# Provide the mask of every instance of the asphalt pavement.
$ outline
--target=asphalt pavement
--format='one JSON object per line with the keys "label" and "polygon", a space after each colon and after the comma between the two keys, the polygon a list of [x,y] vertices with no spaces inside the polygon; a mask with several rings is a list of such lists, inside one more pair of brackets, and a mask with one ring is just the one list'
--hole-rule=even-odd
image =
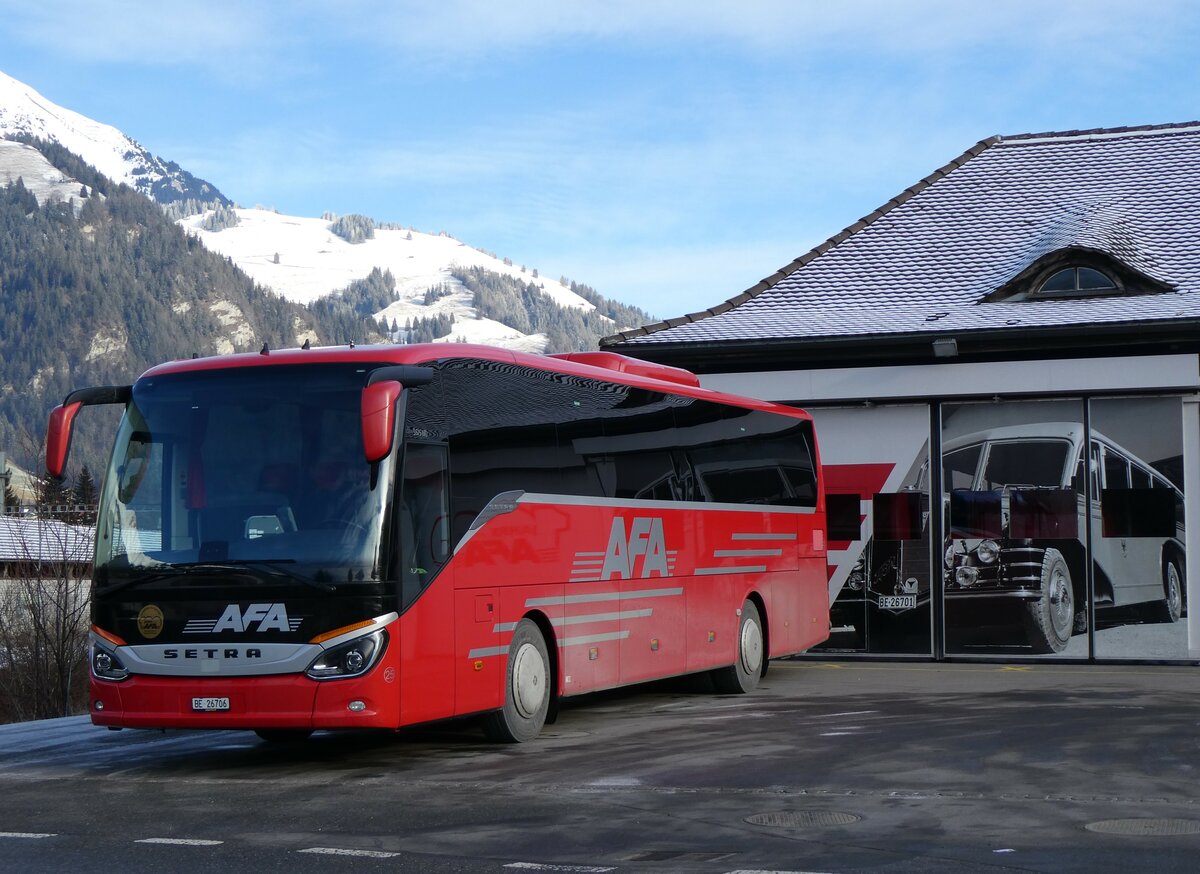
{"label": "asphalt pavement", "polygon": [[83,867],[143,871],[287,871],[512,872],[517,871],[708,872],[1195,872],[1200,858],[1200,709],[1196,705],[1197,667],[887,663],[809,660],[774,663],[759,689],[746,696],[717,696],[703,679],[684,679],[585,697],[565,704],[558,721],[531,744],[491,745],[471,720],[376,734],[319,733],[299,746],[272,746],[247,733],[105,731],[77,718],[0,727],[0,871],[76,871]]}

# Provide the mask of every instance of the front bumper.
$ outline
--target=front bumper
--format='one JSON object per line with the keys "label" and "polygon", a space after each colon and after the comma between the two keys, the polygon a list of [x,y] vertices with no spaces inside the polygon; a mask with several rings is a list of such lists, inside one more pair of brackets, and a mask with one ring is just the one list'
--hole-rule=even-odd
{"label": "front bumper", "polygon": [[1001,597],[1000,598],[1022,600],[1036,600],[1042,596],[1042,567],[1046,550],[1036,546],[1014,546],[1001,548],[997,561],[989,564],[978,563],[972,553],[956,553],[954,567],[944,572],[944,593],[947,600]]}
{"label": "front bumper", "polygon": [[[133,675],[120,683],[90,678],[90,711],[93,724],[114,727],[191,729],[330,728],[397,728],[398,706],[394,672],[380,665],[361,678],[333,681],[316,681],[302,674],[249,677],[172,677]],[[191,706],[194,698],[229,698],[229,710],[197,711]]]}

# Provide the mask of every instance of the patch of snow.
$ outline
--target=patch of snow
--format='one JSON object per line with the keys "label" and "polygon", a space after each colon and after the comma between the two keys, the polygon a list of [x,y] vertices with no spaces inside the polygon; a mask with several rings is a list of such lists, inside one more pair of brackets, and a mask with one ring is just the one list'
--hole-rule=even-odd
{"label": "patch of snow", "polygon": [[171,187],[180,192],[184,191],[178,167],[172,169],[134,140],[113,126],[101,123],[54,103],[26,84],[0,72],[0,139],[19,134],[55,141],[90,164],[111,180],[124,183],[149,195],[154,184],[164,179],[170,179]]}
{"label": "patch of snow", "polygon": [[79,196],[81,183],[66,176],[50,164],[40,152],[30,146],[7,140],[0,140],[0,186],[6,186],[20,178],[25,186],[37,199],[40,204],[55,200],[70,203],[77,211],[82,203]]}
{"label": "patch of snow", "polygon": [[204,214],[183,219],[180,224],[200,239],[207,248],[230,258],[256,281],[292,301],[306,304],[365,277],[375,268],[392,271],[401,297],[419,303],[427,289],[444,282],[451,282],[450,271],[453,267],[479,267],[537,285],[545,294],[561,306],[592,310],[595,306],[557,281],[525,271],[448,236],[428,234],[413,230],[376,229],[374,238],[353,245],[330,231],[331,222],[321,219],[289,216],[262,209],[237,209],[238,225],[215,232],[203,230]]}

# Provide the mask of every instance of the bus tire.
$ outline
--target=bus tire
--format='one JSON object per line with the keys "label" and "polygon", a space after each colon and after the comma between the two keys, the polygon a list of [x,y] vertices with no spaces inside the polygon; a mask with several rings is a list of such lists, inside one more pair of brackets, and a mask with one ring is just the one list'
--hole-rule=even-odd
{"label": "bus tire", "polygon": [[718,692],[724,694],[743,694],[751,691],[757,686],[762,673],[764,658],[764,638],[761,618],[756,605],[748,599],[742,606],[738,632],[737,651],[737,660],[733,665],[715,670],[710,675]]}
{"label": "bus tire", "polygon": [[1183,577],[1180,567],[1178,558],[1169,555],[1164,557],[1163,570],[1163,590],[1164,598],[1155,604],[1155,621],[1165,623],[1175,623],[1181,618],[1183,611]]}
{"label": "bus tire", "polygon": [[255,734],[263,741],[273,744],[292,744],[304,742],[314,732],[310,729],[296,729],[273,728],[269,729],[256,729]]}
{"label": "bus tire", "polygon": [[546,721],[551,696],[550,681],[551,676],[549,659],[545,640],[539,627],[530,619],[522,619],[515,629],[509,649],[506,672],[504,704],[502,708],[486,715],[483,721],[484,734],[493,742],[516,743],[529,741],[537,737]]}
{"label": "bus tire", "polygon": [[1075,623],[1075,600],[1073,586],[1067,562],[1057,549],[1047,548],[1044,554],[1041,571],[1040,592],[1038,599],[1025,605],[1023,615],[1027,638],[1034,652],[1042,654],[1061,653],[1070,641]]}

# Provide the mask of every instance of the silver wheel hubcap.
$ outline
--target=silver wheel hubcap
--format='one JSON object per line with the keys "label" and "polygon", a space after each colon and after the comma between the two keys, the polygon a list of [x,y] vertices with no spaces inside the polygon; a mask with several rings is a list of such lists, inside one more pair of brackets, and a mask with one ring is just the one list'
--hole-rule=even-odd
{"label": "silver wheel hubcap", "polygon": [[740,657],[743,670],[749,674],[755,674],[759,672],[762,664],[763,646],[761,631],[756,623],[750,621],[743,623],[740,638]]}
{"label": "silver wheel hubcap", "polygon": [[1073,604],[1068,582],[1066,576],[1061,567],[1056,567],[1051,577],[1049,588],[1050,616],[1054,629],[1061,637],[1069,637],[1073,624]]}
{"label": "silver wheel hubcap", "polygon": [[1172,562],[1167,565],[1167,603],[1172,616],[1180,615],[1181,611],[1182,592],[1178,570]]}
{"label": "silver wheel hubcap", "polygon": [[521,645],[513,659],[512,678],[512,685],[514,704],[521,717],[530,718],[537,713],[545,697],[547,681],[546,667],[539,651],[534,644],[526,643]]}

